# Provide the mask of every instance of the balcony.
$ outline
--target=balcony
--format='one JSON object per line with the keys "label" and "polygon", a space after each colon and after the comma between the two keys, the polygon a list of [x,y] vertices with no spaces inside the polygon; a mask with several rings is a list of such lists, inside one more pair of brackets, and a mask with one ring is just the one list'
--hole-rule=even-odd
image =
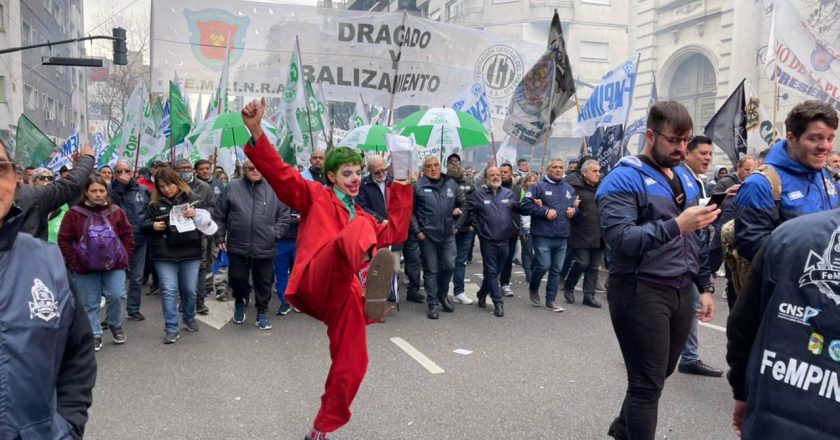
{"label": "balcony", "polygon": [[531,10],[531,17],[545,17],[548,19],[553,16],[554,10],[556,9],[562,21],[570,21],[574,19],[574,0],[530,0]]}

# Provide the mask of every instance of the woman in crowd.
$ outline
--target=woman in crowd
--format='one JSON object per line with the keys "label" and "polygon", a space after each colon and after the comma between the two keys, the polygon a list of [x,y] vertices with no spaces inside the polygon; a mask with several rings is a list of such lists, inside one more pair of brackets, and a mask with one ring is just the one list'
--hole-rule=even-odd
{"label": "woman in crowd", "polygon": [[78,205],[69,209],[65,215],[58,233],[58,245],[71,272],[71,278],[78,291],[92,328],[94,339],[94,350],[99,351],[102,346],[102,329],[99,323],[100,307],[100,299],[103,295],[107,300],[107,322],[115,344],[122,344],[127,340],[122,327],[122,310],[125,297],[125,282],[129,259],[134,247],[134,239],[129,220],[122,209],[112,204],[108,195],[106,182],[100,177],[91,176],[86,183],[83,195]]}
{"label": "woman in crowd", "polygon": [[189,186],[180,176],[178,172],[170,168],[161,168],[155,176],[155,186],[141,230],[150,238],[148,251],[158,276],[165,324],[164,344],[174,344],[179,337],[178,310],[178,293],[182,296],[183,312],[182,318],[187,331],[194,332],[199,330],[195,318],[196,291],[199,271],[202,258],[202,233],[194,228],[188,231],[179,232],[175,224],[170,224],[170,212],[176,207],[187,205],[182,214],[185,219],[196,219],[196,208],[202,207],[199,198],[192,194]]}
{"label": "woman in crowd", "polygon": [[108,184],[110,184],[113,178],[113,171],[111,167],[106,164],[101,166],[98,170],[98,173],[101,178]]}

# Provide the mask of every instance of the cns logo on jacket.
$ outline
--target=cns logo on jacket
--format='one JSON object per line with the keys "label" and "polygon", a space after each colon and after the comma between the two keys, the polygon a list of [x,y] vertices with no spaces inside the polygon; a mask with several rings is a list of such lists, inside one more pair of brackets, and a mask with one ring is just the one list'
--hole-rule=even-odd
{"label": "cns logo on jacket", "polygon": [[191,33],[190,40],[190,47],[195,58],[205,66],[216,71],[220,71],[224,63],[229,37],[233,39],[230,60],[231,65],[237,63],[241,57],[246,32],[251,20],[247,17],[236,16],[226,11],[219,9],[207,9],[199,11],[187,10],[183,12]]}
{"label": "cns logo on jacket", "polygon": [[54,318],[60,317],[58,310],[58,305],[55,300],[53,293],[48,289],[40,279],[35,278],[34,283],[31,289],[32,300],[29,304],[30,310],[30,319],[37,317],[47,322]]}
{"label": "cns logo on jacket", "polygon": [[818,287],[820,293],[835,302],[836,305],[840,306],[840,293],[837,292],[840,288],[840,226],[833,233],[828,247],[824,249],[821,255],[811,250],[804,269],[804,273],[799,282],[800,287],[811,285]]}

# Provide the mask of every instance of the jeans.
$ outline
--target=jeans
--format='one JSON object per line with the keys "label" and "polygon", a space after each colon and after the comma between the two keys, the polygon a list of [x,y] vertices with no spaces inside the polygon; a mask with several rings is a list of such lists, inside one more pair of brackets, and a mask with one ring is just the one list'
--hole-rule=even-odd
{"label": "jeans", "polygon": [[515,253],[516,245],[518,241],[518,236],[516,237],[512,237],[507,240],[508,249],[508,253],[506,259],[502,261],[502,265],[500,268],[500,281],[501,285],[510,285],[512,270],[513,258]]}
{"label": "jeans", "polygon": [[417,238],[410,234],[407,240],[404,244],[403,253],[405,264],[405,273],[409,282],[407,290],[407,296],[419,296],[421,269],[421,258],[420,243]]}
{"label": "jeans", "polygon": [[499,279],[500,275],[500,267],[508,260],[510,248],[508,241],[495,241],[485,240],[480,238],[479,243],[483,266],[483,278],[481,286],[478,293],[479,298],[490,295],[494,305],[503,303]]}
{"label": "jeans", "polygon": [[526,281],[530,280],[533,268],[535,256],[534,253],[533,241],[532,237],[528,236],[522,239],[522,258],[521,260],[524,273],[526,277]]}
{"label": "jeans", "polygon": [[424,286],[427,296],[427,303],[430,305],[438,305],[441,298],[445,298],[448,293],[449,283],[452,277],[454,271],[456,250],[455,237],[451,236],[445,240],[438,242],[434,241],[428,237],[420,242],[423,270],[423,276]]}
{"label": "jeans", "polygon": [[573,261],[569,272],[566,278],[564,286],[564,293],[574,297],[574,289],[582,274],[584,277],[583,290],[584,298],[590,300],[594,299],[601,258],[603,251],[599,248],[583,248],[573,250]]}
{"label": "jeans", "polygon": [[129,283],[128,293],[127,297],[126,310],[128,314],[139,312],[141,304],[143,277],[146,260],[146,254],[148,244],[145,240],[141,243],[135,245],[134,251],[130,259],[127,276]]}
{"label": "jeans", "polygon": [[107,310],[106,315],[109,328],[122,328],[122,304],[125,299],[125,280],[126,274],[125,270],[112,270],[110,271],[96,272],[88,274],[71,273],[76,290],[80,295],[80,299],[90,322],[94,336],[101,337],[102,331],[99,318],[100,314],[100,302],[102,295],[106,297]]}
{"label": "jeans", "polygon": [[680,352],[683,350],[692,321],[694,306],[693,290],[691,286],[679,289],[646,283],[632,277],[611,275],[607,292],[611,320],[625,363],[628,380],[628,385],[622,408],[613,425],[618,432],[626,431],[628,438],[635,440],[654,440],[658,415],[658,403],[666,378],[674,372]]}
{"label": "jeans", "polygon": [[236,254],[229,254],[229,279],[236,305],[246,305],[249,299],[251,290],[249,279],[253,281],[253,285],[256,309],[258,314],[266,314],[271,296],[271,291],[274,272],[274,258],[257,258]]}
{"label": "jeans", "polygon": [[289,304],[285,297],[285,293],[296,256],[296,243],[280,241],[276,246],[276,251],[274,263],[275,284],[275,288],[278,299],[282,305]]}
{"label": "jeans", "polygon": [[466,231],[456,233],[455,239],[457,252],[456,251],[455,268],[453,278],[453,293],[456,295],[464,292],[464,281],[468,258],[472,248],[473,239],[475,235],[475,232]]}
{"label": "jeans", "polygon": [[161,297],[161,301],[165,324],[165,332],[170,333],[177,333],[179,328],[178,319],[178,292],[182,296],[183,312],[182,318],[184,322],[191,322],[195,320],[196,291],[201,260],[187,260],[185,261],[154,261],[156,271],[159,278]]}
{"label": "jeans", "polygon": [[694,302],[693,303],[693,309],[696,315],[693,317],[687,340],[679,361],[680,365],[688,365],[700,360],[699,351],[699,342],[698,338],[699,324],[696,314],[700,311],[701,307],[699,299],[699,292],[696,286],[692,285]]}
{"label": "jeans", "polygon": [[535,261],[536,263],[532,269],[532,275],[530,279],[529,290],[537,292],[539,289],[542,277],[548,272],[549,276],[546,286],[546,303],[553,302],[556,298],[560,278],[560,274],[565,258],[567,246],[567,238],[556,238],[540,236],[533,236],[535,255]]}
{"label": "jeans", "polygon": [[560,277],[564,279],[568,276],[571,267],[572,261],[573,250],[571,246],[567,246],[566,250],[563,264],[560,273]]}

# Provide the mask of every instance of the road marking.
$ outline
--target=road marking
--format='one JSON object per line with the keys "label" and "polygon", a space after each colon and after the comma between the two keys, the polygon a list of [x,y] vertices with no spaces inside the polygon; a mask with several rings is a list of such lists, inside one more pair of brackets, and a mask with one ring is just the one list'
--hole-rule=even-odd
{"label": "road marking", "polygon": [[233,318],[233,299],[226,302],[216,301],[211,294],[211,296],[205,298],[205,305],[209,308],[209,313],[206,315],[196,315],[196,319],[217,330],[221,329]]}
{"label": "road marking", "polygon": [[424,367],[432,374],[439,374],[444,373],[444,370],[431,360],[403,339],[398,337],[390,338],[391,341]]}
{"label": "road marking", "polygon": [[724,327],[713,324],[701,322],[699,322],[699,325],[713,329],[722,332],[726,333],[726,328]]}

